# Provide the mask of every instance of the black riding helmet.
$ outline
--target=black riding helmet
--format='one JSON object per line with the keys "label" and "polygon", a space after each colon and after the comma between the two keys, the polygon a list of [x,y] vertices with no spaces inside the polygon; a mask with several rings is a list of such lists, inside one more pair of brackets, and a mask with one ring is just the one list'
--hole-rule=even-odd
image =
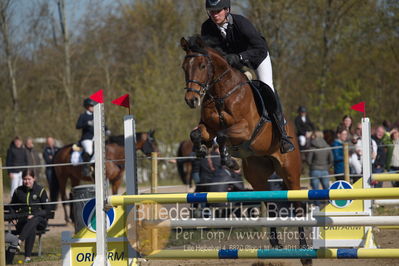
{"label": "black riding helmet", "polygon": [[299,106],[297,112],[299,113],[303,113],[307,112],[307,111],[306,107],[302,106]]}
{"label": "black riding helmet", "polygon": [[231,9],[230,8],[230,0],[206,0],[206,9],[209,10],[219,10],[227,8]]}
{"label": "black riding helmet", "polygon": [[83,107],[88,108],[89,106],[93,106],[96,105],[96,102],[93,100],[89,98],[85,98],[87,99],[84,99],[83,103]]}

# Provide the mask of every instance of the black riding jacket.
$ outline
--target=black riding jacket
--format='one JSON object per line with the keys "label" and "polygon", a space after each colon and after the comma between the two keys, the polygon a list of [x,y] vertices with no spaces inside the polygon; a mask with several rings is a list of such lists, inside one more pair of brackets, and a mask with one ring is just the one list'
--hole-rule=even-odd
{"label": "black riding jacket", "polygon": [[246,18],[240,15],[232,14],[228,14],[228,24],[226,32],[226,38],[223,37],[217,25],[209,17],[202,25],[201,30],[201,34],[205,39],[208,38],[218,41],[223,51],[228,54],[238,54],[241,58],[241,62],[251,68],[256,69],[268,55],[268,49],[266,41],[263,36],[259,33],[250,21]]}
{"label": "black riding jacket", "polygon": [[[80,115],[77,122],[76,127],[76,129],[81,129],[82,131],[81,140],[93,139],[94,135],[93,113],[86,111]],[[88,122],[91,121],[91,123]]]}
{"label": "black riding jacket", "polygon": [[46,218],[50,212],[50,205],[30,205],[33,203],[43,203],[48,202],[47,194],[44,188],[35,182],[33,185],[32,190],[24,186],[19,186],[15,191],[12,197],[11,203],[21,203],[24,205],[16,206],[12,206],[13,210],[19,213],[25,213],[29,215],[31,214],[35,216],[40,216]]}
{"label": "black riding jacket", "polygon": [[[28,160],[26,150],[24,147],[17,148],[14,144],[11,144],[7,152],[6,162],[6,166],[12,167],[13,166],[24,166],[28,165]],[[16,173],[21,171],[24,169],[10,169],[9,168],[8,173]]]}
{"label": "black riding jacket", "polygon": [[55,146],[53,147],[46,146],[43,151],[43,157],[45,161],[46,164],[51,164],[53,163],[53,159],[56,153],[57,153],[59,149],[60,148]]}

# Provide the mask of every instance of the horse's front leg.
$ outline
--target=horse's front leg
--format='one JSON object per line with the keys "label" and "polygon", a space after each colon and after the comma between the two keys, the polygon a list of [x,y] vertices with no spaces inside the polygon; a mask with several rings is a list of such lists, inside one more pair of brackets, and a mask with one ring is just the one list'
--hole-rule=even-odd
{"label": "horse's front leg", "polygon": [[[199,124],[199,126],[190,133],[190,137],[193,144],[193,150],[196,154],[196,156],[200,158],[204,158],[207,154],[207,146],[209,146],[212,141],[214,136],[210,134],[206,128],[204,124]],[[204,143],[209,144],[206,146],[201,144]]]}
{"label": "horse's front leg", "polygon": [[238,164],[235,159],[232,158],[227,149],[226,145],[227,139],[227,135],[223,132],[218,132],[217,135],[217,142],[219,146],[220,155],[221,159],[221,164],[223,165],[225,165],[229,168],[234,170],[238,170],[240,168]]}

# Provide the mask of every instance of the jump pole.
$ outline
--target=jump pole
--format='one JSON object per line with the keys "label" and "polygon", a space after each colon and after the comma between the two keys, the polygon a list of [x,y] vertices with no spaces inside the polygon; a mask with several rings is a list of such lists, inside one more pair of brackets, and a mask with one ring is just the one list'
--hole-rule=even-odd
{"label": "jump pole", "polygon": [[98,266],[109,266],[107,258],[107,241],[106,214],[104,206],[106,206],[107,194],[107,182],[105,182],[105,153],[104,138],[105,134],[104,109],[104,103],[97,103],[94,107],[94,128],[95,162],[95,180],[96,212],[96,256],[93,265]]}
{"label": "jump pole", "polygon": [[259,191],[237,192],[221,192],[199,193],[186,193],[164,194],[154,194],[132,195],[120,196],[118,195],[108,196],[108,203],[112,206],[116,206],[150,202],[165,203],[212,203],[235,202],[250,202],[273,201],[302,201],[325,200],[360,200],[383,199],[397,199],[399,196],[399,188],[370,188],[368,189],[343,189],[321,190],[297,190],[275,191]]}
{"label": "jump pole", "polygon": [[321,248],[319,249],[246,249],[238,250],[240,249],[198,250],[157,250],[145,257],[149,259],[281,259],[285,258],[290,259],[300,259],[304,258],[323,259],[361,259],[384,258],[399,258],[399,249],[375,249],[361,248],[357,249],[347,248],[340,248],[336,249],[326,248]]}
{"label": "jump pole", "polygon": [[386,216],[370,217],[366,219],[363,217],[325,217],[320,216],[316,217],[309,217],[307,220],[293,217],[281,218],[262,218],[264,217],[243,219],[241,218],[234,218],[228,219],[222,218],[200,219],[178,220],[169,219],[167,220],[143,220],[142,223],[143,227],[156,228],[229,228],[233,227],[236,228],[269,227],[299,227],[297,226],[312,227],[339,226],[395,226],[399,225],[399,216]]}

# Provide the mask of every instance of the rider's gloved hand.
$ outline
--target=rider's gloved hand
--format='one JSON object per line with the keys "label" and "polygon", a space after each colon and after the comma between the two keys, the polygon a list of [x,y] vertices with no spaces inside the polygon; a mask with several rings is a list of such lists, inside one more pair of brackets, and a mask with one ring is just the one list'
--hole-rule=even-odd
{"label": "rider's gloved hand", "polygon": [[93,126],[94,123],[93,120],[91,120],[87,122],[89,126]]}
{"label": "rider's gloved hand", "polygon": [[240,62],[240,58],[239,55],[235,54],[227,54],[225,57],[226,61],[232,66],[237,66],[241,64]]}

